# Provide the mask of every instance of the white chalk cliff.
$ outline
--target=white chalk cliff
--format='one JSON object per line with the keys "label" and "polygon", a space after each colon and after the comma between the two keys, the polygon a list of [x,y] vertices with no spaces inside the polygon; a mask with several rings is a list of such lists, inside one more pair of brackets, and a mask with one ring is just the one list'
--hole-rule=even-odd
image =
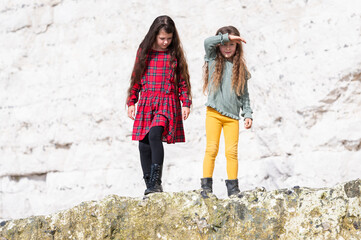
{"label": "white chalk cliff", "polygon": [[[202,93],[203,40],[224,25],[235,25],[247,41],[244,48],[248,67],[252,75],[249,85],[251,104],[254,111],[254,124],[251,130],[241,129],[239,147],[239,178],[241,190],[251,190],[257,187],[264,187],[268,190],[291,188],[296,185],[303,187],[330,187],[338,183],[360,178],[361,169],[361,1],[355,0],[342,1],[300,0],[189,1],[163,0],[158,1],[74,0],[1,0],[0,5],[0,219],[10,219],[57,212],[88,200],[99,200],[110,194],[131,197],[140,197],[144,190],[137,143],[131,141],[132,120],[126,117],[125,98],[137,48],[155,17],[166,14],[174,18],[186,53],[190,71],[194,103],[190,117],[185,122],[186,144],[165,145],[165,164],[163,178],[165,192],[187,191],[199,188],[205,147],[205,97]],[[225,197],[226,161],[222,141],[216,164],[214,175],[214,193],[221,198]]]}

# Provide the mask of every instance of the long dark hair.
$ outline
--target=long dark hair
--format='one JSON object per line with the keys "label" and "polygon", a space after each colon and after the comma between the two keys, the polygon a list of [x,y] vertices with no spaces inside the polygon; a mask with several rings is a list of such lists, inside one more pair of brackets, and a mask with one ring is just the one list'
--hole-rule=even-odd
{"label": "long dark hair", "polygon": [[[232,87],[238,96],[242,95],[243,93],[247,75],[247,69],[243,55],[243,49],[242,44],[237,44],[235,53],[233,57],[232,82],[231,81]],[[224,56],[220,52],[219,46],[217,46],[216,49],[215,68],[213,73],[211,77],[213,81],[213,86],[216,90],[219,86],[222,78],[223,70],[225,62]],[[228,33],[233,35],[240,36],[239,31],[233,26],[226,26],[217,30],[216,35],[220,33],[224,34]],[[203,86],[203,92],[207,92],[209,81],[208,76],[209,72],[208,67],[208,62],[205,62],[203,69],[204,73],[203,74],[204,85]]]}
{"label": "long dark hair", "polygon": [[171,55],[171,64],[176,58],[178,63],[175,70],[175,85],[177,91],[178,87],[178,83],[181,77],[184,79],[187,85],[187,92],[191,100],[191,88],[188,67],[184,54],[184,53],[174,21],[168,16],[164,15],[156,18],[150,27],[148,32],[139,46],[135,63],[133,69],[132,75],[130,81],[130,86],[128,90],[127,101],[131,94],[131,90],[134,85],[135,84],[140,82],[146,68],[147,57],[148,53],[151,49],[156,40],[157,35],[159,34],[160,30],[164,30],[167,33],[172,33],[173,35],[171,43],[168,47],[168,49]]}

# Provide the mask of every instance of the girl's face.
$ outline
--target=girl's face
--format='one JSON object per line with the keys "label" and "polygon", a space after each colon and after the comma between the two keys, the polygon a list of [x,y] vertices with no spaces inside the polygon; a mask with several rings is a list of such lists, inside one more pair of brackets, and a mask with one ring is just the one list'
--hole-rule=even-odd
{"label": "girl's face", "polygon": [[163,51],[167,50],[168,46],[171,44],[173,36],[173,33],[168,33],[162,29],[161,29],[156,37],[156,40],[153,46],[153,48],[154,50]]}
{"label": "girl's face", "polygon": [[219,45],[219,48],[222,55],[227,59],[229,59],[233,57],[236,51],[237,43],[236,43],[232,41],[231,41],[229,42],[228,42],[223,45]]}

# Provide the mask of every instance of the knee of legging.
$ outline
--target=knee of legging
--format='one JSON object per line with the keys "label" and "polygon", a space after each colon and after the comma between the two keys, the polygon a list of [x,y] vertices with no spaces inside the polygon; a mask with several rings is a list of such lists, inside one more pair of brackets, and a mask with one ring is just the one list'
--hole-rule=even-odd
{"label": "knee of legging", "polygon": [[225,157],[226,155],[227,160],[236,160],[237,162],[238,158],[238,151],[237,146],[233,146],[228,148],[227,148],[225,152]]}
{"label": "knee of legging", "polygon": [[209,157],[215,158],[217,156],[218,152],[218,144],[214,143],[212,144],[207,144],[206,151],[206,155],[211,156]]}
{"label": "knee of legging", "polygon": [[161,141],[164,127],[158,126],[154,127],[153,126],[149,132],[149,134],[148,138],[150,142],[159,141]]}
{"label": "knee of legging", "polygon": [[140,152],[146,152],[150,151],[150,146],[144,143],[140,142],[139,141],[139,146],[138,147]]}

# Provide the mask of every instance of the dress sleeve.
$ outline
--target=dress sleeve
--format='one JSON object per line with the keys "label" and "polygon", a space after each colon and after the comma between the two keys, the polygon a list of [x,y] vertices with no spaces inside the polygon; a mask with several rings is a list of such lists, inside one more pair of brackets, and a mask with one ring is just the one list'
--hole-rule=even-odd
{"label": "dress sleeve", "polygon": [[138,102],[139,94],[139,93],[141,89],[141,85],[137,83],[131,88],[131,93],[127,100],[127,105],[129,106],[134,105]]}
{"label": "dress sleeve", "polygon": [[180,80],[178,84],[178,89],[179,99],[181,100],[183,108],[184,107],[190,107],[192,103],[192,100],[190,98],[188,94],[186,81],[185,80],[183,77],[180,77]]}
{"label": "dress sleeve", "polygon": [[[135,83],[131,89],[130,94],[127,100],[127,106],[135,105],[138,101],[139,95],[139,93],[141,89],[141,84],[137,83]],[[139,48],[137,52],[136,58],[135,62],[139,61],[139,57],[141,50],[141,48]],[[133,78],[135,74],[133,69],[132,75],[132,79]]]}
{"label": "dress sleeve", "polygon": [[253,112],[250,106],[250,102],[248,89],[247,82],[248,82],[247,80],[244,88],[244,92],[241,97],[242,105],[242,111],[241,116],[245,118],[244,119],[248,118],[252,119],[252,114]]}
{"label": "dress sleeve", "polygon": [[206,53],[204,59],[206,60],[204,61],[209,61],[215,59],[216,55],[216,46],[219,44],[223,44],[230,41],[229,38],[228,33],[224,34],[219,33],[218,35],[207,38],[204,42],[205,52]]}

